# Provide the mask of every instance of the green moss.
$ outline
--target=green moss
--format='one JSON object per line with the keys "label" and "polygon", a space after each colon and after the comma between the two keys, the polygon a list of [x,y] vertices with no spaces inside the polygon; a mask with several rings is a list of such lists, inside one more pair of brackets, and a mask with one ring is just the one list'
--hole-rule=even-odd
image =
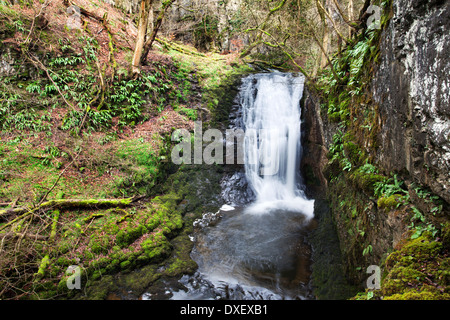
{"label": "green moss", "polygon": [[355,185],[371,194],[373,194],[375,189],[375,183],[379,182],[383,182],[386,181],[386,177],[375,173],[368,173],[362,172],[359,170],[357,170],[351,174],[350,178],[354,183]]}
{"label": "green moss", "polygon": [[169,266],[165,271],[164,273],[167,275],[172,277],[180,275],[187,273],[193,273],[193,271],[197,266],[197,265],[194,261],[189,259],[189,260],[184,259],[176,258]]}
{"label": "green moss", "polygon": [[92,252],[96,254],[107,254],[110,247],[111,241],[109,237],[109,235],[101,235],[95,234],[93,235],[92,235],[88,245]]}
{"label": "green moss", "polygon": [[344,150],[345,154],[349,159],[352,163],[354,165],[360,165],[361,161],[364,157],[363,153],[360,148],[356,143],[349,141],[348,142],[344,142],[343,147],[344,145]]}
{"label": "green moss", "polygon": [[49,259],[50,261],[49,255],[45,255],[41,261],[40,265],[36,274],[35,273],[36,280],[42,279],[45,276],[46,270],[49,265]]}
{"label": "green moss", "polygon": [[408,241],[400,250],[396,250],[388,256],[385,262],[386,274],[382,281],[381,292],[385,299],[449,299],[448,288],[448,265],[449,259],[444,255],[442,243],[434,240],[429,232],[425,232],[422,236],[416,239]]}
{"label": "green moss", "polygon": [[390,210],[396,207],[397,205],[401,203],[401,200],[402,196],[397,194],[395,194],[388,197],[382,197],[378,199],[377,204],[378,208],[383,209]]}
{"label": "green moss", "polygon": [[336,123],[340,122],[341,120],[340,114],[339,112],[336,112],[328,114],[328,118],[331,122]]}
{"label": "green moss", "polygon": [[83,222],[87,223],[96,218],[99,218],[104,216],[104,213],[94,213],[96,214],[91,214],[90,216],[83,219]]}
{"label": "green moss", "polygon": [[97,300],[104,300],[107,298],[108,294],[118,289],[117,285],[116,285],[114,277],[110,275],[103,275],[99,280],[94,283],[96,284],[90,282],[86,287],[86,294],[79,297],[80,299]]}
{"label": "green moss", "polygon": [[33,299],[44,300],[52,298],[57,294],[57,288],[53,282],[54,281],[46,281],[42,281],[34,284],[34,288],[35,292],[33,292],[31,297],[29,298]]}
{"label": "green moss", "polygon": [[193,246],[193,242],[189,238],[189,237],[185,232],[175,238],[172,242],[174,249],[173,255],[168,261],[169,266],[165,269],[164,274],[172,277],[177,276],[183,274],[192,274],[196,270],[197,266],[196,262],[191,259],[190,254],[191,250]]}
{"label": "green moss", "polygon": [[57,259],[56,263],[62,267],[67,267],[73,264],[75,264],[75,260],[73,259],[69,259],[65,256],[62,256]]}
{"label": "green moss", "polygon": [[148,232],[148,230],[145,226],[141,225],[140,225],[136,227],[123,230],[120,230],[116,236],[116,243],[119,247],[124,248],[129,245],[133,243],[136,240],[143,235]]}
{"label": "green moss", "polygon": [[417,286],[424,280],[426,276],[424,273],[417,270],[411,267],[396,266],[392,269],[391,269],[389,274],[386,278],[383,284],[382,291],[384,295],[391,295],[395,293],[404,291],[409,286]]}
{"label": "green moss", "polygon": [[155,234],[151,234],[149,238],[142,242],[141,246],[148,258],[153,261],[158,261],[162,258],[166,257],[170,253],[171,245],[168,241],[166,237],[161,233],[157,233]]}
{"label": "green moss", "polygon": [[419,291],[412,289],[414,290],[409,290],[402,294],[394,294],[390,296],[386,297],[384,297],[384,300],[450,300],[450,295],[446,293],[442,294],[439,292],[435,293],[428,291]]}
{"label": "green moss", "polygon": [[434,240],[429,232],[426,232],[420,237],[411,241],[402,248],[401,252],[406,255],[414,256],[416,259],[421,260],[433,259],[442,249],[442,243]]}
{"label": "green moss", "polygon": [[121,270],[125,270],[130,267],[132,263],[130,262],[132,261],[126,260],[122,262],[121,261],[120,266]]}
{"label": "green moss", "polygon": [[180,196],[174,193],[168,193],[170,194],[166,194],[159,196],[155,197],[152,202],[152,203],[161,205],[170,210],[176,208],[177,205],[181,200]]}

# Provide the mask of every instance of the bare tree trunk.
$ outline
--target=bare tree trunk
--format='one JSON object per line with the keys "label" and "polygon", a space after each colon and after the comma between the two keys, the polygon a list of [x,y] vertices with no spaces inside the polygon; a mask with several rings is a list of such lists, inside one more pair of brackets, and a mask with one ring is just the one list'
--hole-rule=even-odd
{"label": "bare tree trunk", "polygon": [[[354,18],[353,17],[354,15],[353,0],[349,0],[348,9],[348,18],[350,22],[352,22]],[[352,27],[349,27],[349,37],[351,37],[353,29]]]}
{"label": "bare tree trunk", "polygon": [[141,63],[145,61],[148,54],[152,46],[158,32],[162,24],[166,11],[172,4],[175,0],[167,0],[162,3],[161,10],[158,16],[154,22],[154,24],[152,32],[148,39],[145,43],[143,47],[143,52],[141,56]]}
{"label": "bare tree trunk", "polygon": [[328,61],[328,57],[327,56],[328,52],[329,36],[329,29],[326,20],[324,22],[324,30],[322,42],[322,45],[321,52],[322,50],[321,63],[320,65],[322,69],[323,68],[327,65]]}
{"label": "bare tree trunk", "polygon": [[327,56],[328,51],[329,35],[329,29],[327,19],[324,13],[322,4],[318,2],[323,0],[316,0],[316,4],[319,15],[322,21],[323,28],[322,45],[320,45],[320,41],[316,41],[320,47],[321,51],[320,66],[320,68],[324,68],[326,65],[328,61]]}
{"label": "bare tree trunk", "polygon": [[[352,26],[350,25],[351,21],[351,17],[347,17],[344,13],[344,12],[341,7],[338,1],[339,0],[333,0],[334,3],[340,15],[346,24],[348,24],[351,28]],[[352,2],[352,0],[349,1]]]}
{"label": "bare tree trunk", "polygon": [[327,9],[329,7],[327,3],[327,1],[325,1],[325,7],[322,3],[321,0],[316,0],[317,7],[319,11],[321,10],[330,21],[333,28],[340,38],[341,37],[347,44],[348,42],[348,41],[342,34],[339,29],[334,20],[330,15]]}
{"label": "bare tree trunk", "polygon": [[142,57],[144,45],[146,38],[149,15],[153,0],[141,0],[139,15],[139,20],[138,33],[136,41],[135,49],[132,61],[132,74],[135,75],[140,73],[140,64]]}

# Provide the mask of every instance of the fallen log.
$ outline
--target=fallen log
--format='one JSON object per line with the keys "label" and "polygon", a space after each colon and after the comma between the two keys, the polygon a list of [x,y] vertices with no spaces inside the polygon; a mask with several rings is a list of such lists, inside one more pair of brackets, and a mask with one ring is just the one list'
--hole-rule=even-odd
{"label": "fallen log", "polygon": [[63,199],[51,200],[44,202],[38,206],[34,208],[30,208],[22,207],[11,209],[0,210],[0,220],[4,220],[8,217],[18,215],[23,215],[4,225],[0,227],[0,230],[2,230],[16,220],[24,217],[38,210],[43,209],[95,209],[99,208],[120,207],[125,207],[136,201],[141,197],[132,197],[134,198],[116,199]]}
{"label": "fallen log", "polygon": [[159,43],[168,48],[170,48],[181,53],[189,55],[201,56],[202,57],[207,57],[205,54],[189,50],[187,50],[173,43],[168,42],[159,38],[155,38],[155,41],[159,42]]}
{"label": "fallen log", "polygon": [[[57,208],[61,209],[72,208],[88,208],[111,207],[121,207],[130,205],[131,203],[135,201],[135,198],[127,198],[123,199],[59,199],[46,201],[39,205],[36,209],[40,209]],[[8,213],[21,214],[26,212],[30,210],[29,208],[19,207],[19,208],[0,210],[0,216]]]}
{"label": "fallen log", "polygon": [[24,238],[36,240],[45,241],[48,239],[48,236],[38,235],[39,234],[25,233],[8,232],[6,233],[0,233],[0,239],[4,239],[17,238]]}

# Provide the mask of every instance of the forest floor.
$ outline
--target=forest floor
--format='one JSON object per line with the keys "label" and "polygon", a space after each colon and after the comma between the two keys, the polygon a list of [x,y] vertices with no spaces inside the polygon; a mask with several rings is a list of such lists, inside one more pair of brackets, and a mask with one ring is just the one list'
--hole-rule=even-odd
{"label": "forest floor", "polygon": [[[194,120],[213,120],[220,111],[221,86],[234,76],[249,70],[232,54],[225,56],[214,53],[203,54],[188,44],[160,41],[156,43],[139,77],[134,80],[128,77],[136,32],[132,17],[102,2],[80,0],[73,3],[92,13],[96,18],[81,15],[81,29],[70,29],[67,24],[71,17],[62,1],[30,1],[31,5],[9,5],[0,0],[0,58],[2,62],[0,100],[0,140],[0,299],[59,298],[76,295],[78,290],[68,291],[67,282],[73,273],[67,273],[69,266],[79,265],[83,282],[101,280],[104,276],[167,260],[164,274],[173,275],[193,267],[185,230],[187,217],[192,220],[198,203],[180,212],[178,205],[183,202],[185,209],[189,192],[187,183],[192,181],[193,167],[183,170],[174,178],[168,174],[177,171],[170,163],[171,134],[176,129],[193,129]],[[89,297],[105,299],[110,289],[92,293]],[[146,285],[163,275],[151,269]]]}

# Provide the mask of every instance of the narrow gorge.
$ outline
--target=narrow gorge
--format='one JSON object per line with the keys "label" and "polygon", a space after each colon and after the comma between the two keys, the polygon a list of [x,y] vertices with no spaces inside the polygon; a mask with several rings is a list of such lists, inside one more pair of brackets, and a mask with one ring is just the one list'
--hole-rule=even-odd
{"label": "narrow gorge", "polygon": [[0,300],[257,300],[449,300],[450,182],[450,6],[448,1],[396,0],[234,0],[218,1],[196,0],[72,0],[0,0]]}

